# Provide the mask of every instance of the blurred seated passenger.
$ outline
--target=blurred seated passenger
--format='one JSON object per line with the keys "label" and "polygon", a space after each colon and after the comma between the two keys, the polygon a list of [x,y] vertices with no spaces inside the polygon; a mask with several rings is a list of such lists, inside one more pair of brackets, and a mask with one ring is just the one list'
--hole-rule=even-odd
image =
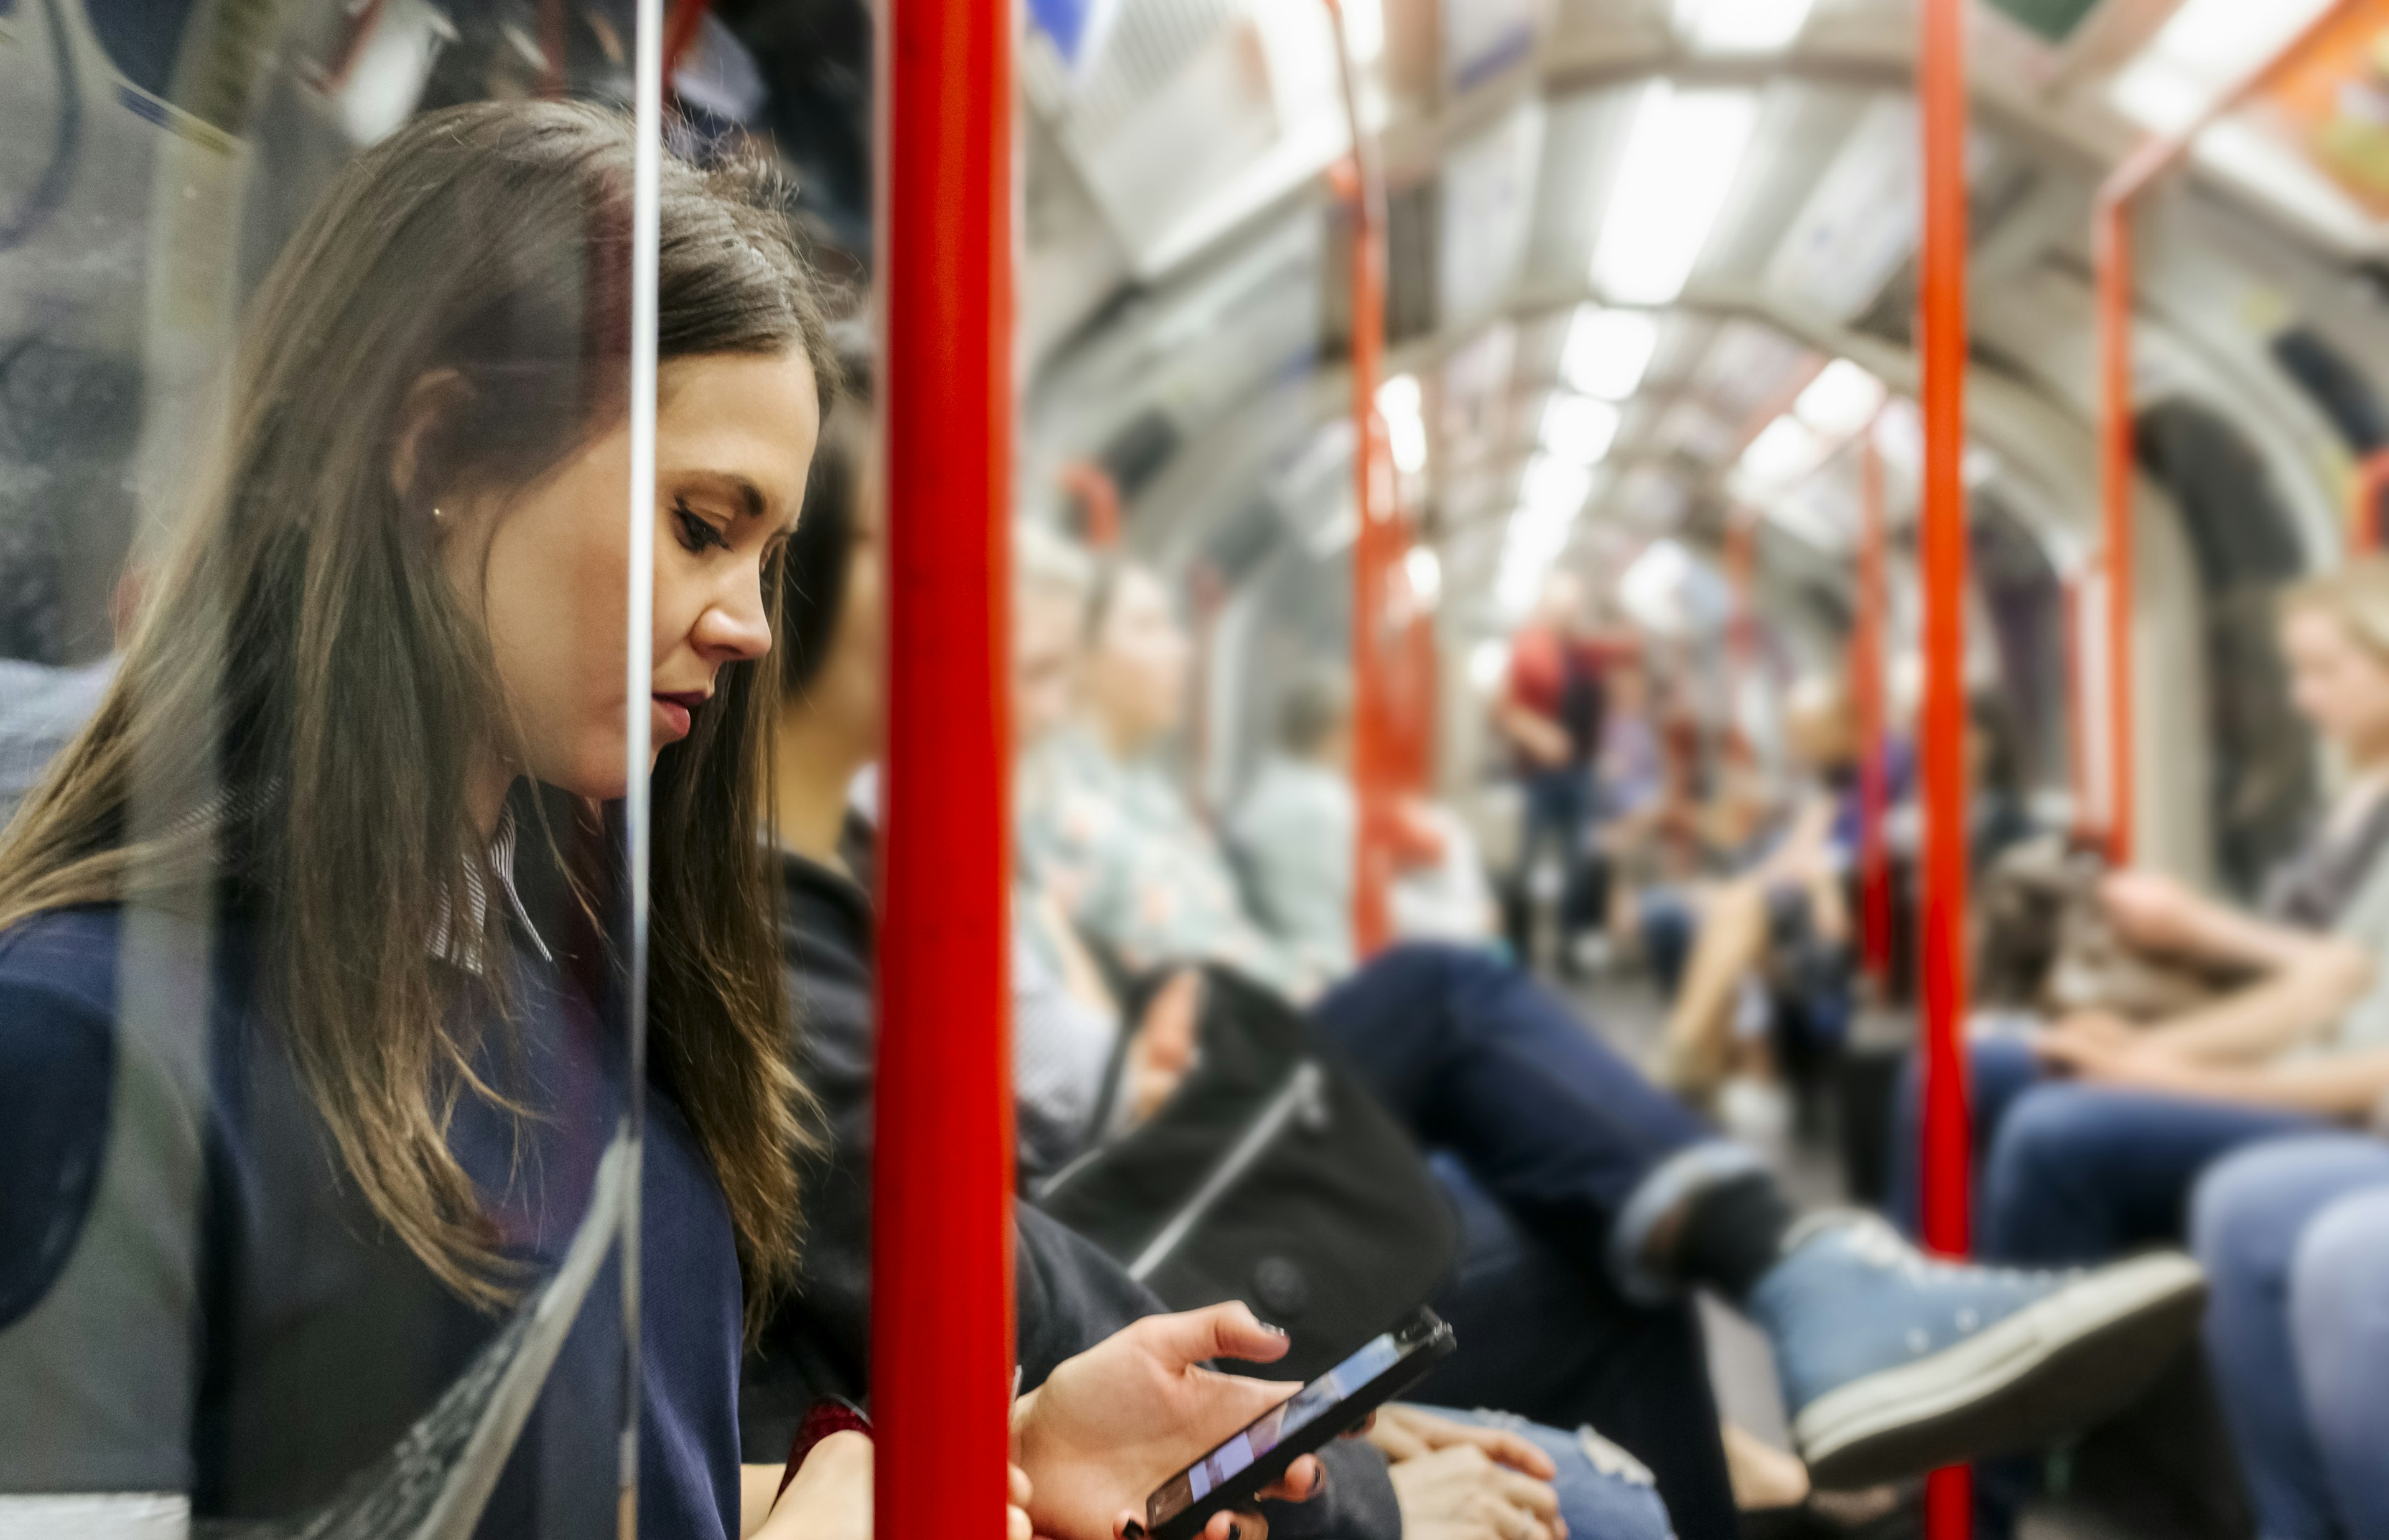
{"label": "blurred seated passenger", "polygon": [[[862,1401],[868,1395],[874,975],[872,900],[854,870],[867,861],[873,831],[849,806],[848,783],[881,752],[885,694],[879,501],[871,481],[871,437],[860,409],[844,405],[832,415],[782,580],[774,825],[778,846],[783,952],[801,1077],[823,1112],[828,1148],[809,1193],[798,1286],[767,1323],[744,1371],[739,1423],[748,1458],[766,1459],[783,1453],[810,1407],[824,1395]],[[1409,1407],[1387,1411],[1372,1439],[1398,1457],[1391,1473],[1378,1450],[1342,1441],[1322,1452],[1327,1485],[1316,1502],[1268,1515],[1277,1539],[1330,1534],[1348,1540],[1426,1536],[1474,1508],[1499,1534],[1545,1540],[1666,1540],[1667,1517],[1648,1485],[1602,1472],[1569,1436],[1555,1430],[1501,1426],[1474,1414],[1443,1417]],[[1165,1306],[1105,1254],[1032,1206],[1015,1208],[1017,1352],[1023,1387],[1033,1393],[1064,1362]],[[1051,1037],[1029,1033],[1018,1042],[1020,1166],[1033,1173],[1050,1157],[1054,1071]],[[1016,693],[1021,716],[1038,711],[1039,684],[1024,672]],[[1090,1076],[1100,1079],[1115,1029],[1105,1019]],[[1017,565],[1032,572],[1038,556],[1026,540]],[[1056,651],[1067,656],[1069,606]]]}
{"label": "blurred seated passenger", "polygon": [[1280,706],[1276,742],[1227,821],[1228,841],[1247,877],[1256,917],[1322,977],[1340,977],[1354,966],[1351,872],[1359,816],[1351,784],[1352,699],[1347,680],[1318,670],[1295,681]]}
{"label": "blurred seated passenger", "polygon": [[[2107,1012],[2076,1012],[2026,1037],[1981,1037],[1970,1049],[1985,1254],[2035,1264],[2089,1261],[2182,1238],[2191,1185],[2212,1161],[2246,1143],[2361,1120],[2389,1090],[2389,977],[2376,962],[2389,946],[2389,561],[2370,557],[2284,592],[2278,632],[2298,710],[2338,752],[2350,782],[2315,836],[2276,873],[2255,912],[2239,910],[2151,872],[2119,872],[2104,880],[2101,899],[2118,934],[2143,949],[2244,974],[2252,981],[2178,1015],[2137,1026]],[[1913,1210],[1912,1159],[1897,1167],[1896,1203]],[[1901,1101],[1907,1127],[1917,1119],[1913,1070]]]}
{"label": "blurred seated passenger", "polygon": [[[1992,1272],[1923,1259],[1881,1225],[1852,1215],[1800,1215],[1756,1154],[1722,1139],[1609,1050],[1564,999],[1519,969],[1478,950],[1411,943],[1372,959],[1317,1002],[1307,1017],[1420,1144],[1462,1218],[1462,1261],[1435,1305],[1469,1345],[1424,1391],[1443,1402],[1503,1406],[1544,1423],[1596,1426],[1652,1468],[1680,1534],[1730,1534],[1734,1518],[1690,1287],[1709,1286],[1769,1335],[1802,1454],[1828,1478],[1876,1478],[1983,1451],[1982,1440],[2037,1445],[2138,1379],[2189,1326],[2199,1283],[2187,1259],[2165,1256],[2087,1279]],[[1179,854],[1195,844],[1185,875],[1207,884],[1220,859],[1160,772],[1072,774],[1065,819],[1023,773],[1023,815],[1041,827],[1023,853],[1058,863],[1055,913],[1118,948],[1134,968],[1163,973],[1186,961],[1238,961],[1200,944],[1243,930],[1157,932],[1137,922],[1167,909]],[[1185,657],[1156,579],[1131,566],[1079,600],[1024,591],[1016,597],[1016,660],[1023,679],[1068,679],[1068,664],[1024,654],[1079,636],[1080,677],[1108,680],[1087,697],[1098,725],[1109,702],[1133,700],[1145,742],[1178,725],[1147,703],[1177,698],[1158,668]],[[1156,1023],[1124,1023],[1107,997],[1093,999],[1107,1052],[1056,1054],[1057,1061],[1136,1069],[1140,1037]],[[1062,734],[1070,764],[1100,752],[1098,731],[1053,723],[1023,708],[1015,724],[1031,765],[1054,766],[1039,730]],[[1043,1014],[1016,1008],[1017,1051],[1026,1063],[1046,1034],[1088,1037],[1087,1018]],[[1199,1044],[1180,1040],[1145,1060],[1158,1084],[1120,1088],[1156,1105]],[[1131,820],[1093,799],[1094,788],[1130,784],[1157,803]],[[2077,1349],[2120,1346],[2102,1382],[2068,1373]],[[1116,624],[1107,608],[1140,605],[1133,626]],[[1152,907],[1123,916],[1118,905],[1151,894]],[[1067,952],[1068,934],[1041,938],[1051,954]],[[1104,1105],[1098,1080],[1074,1104]],[[1159,1025],[1182,1035],[1186,1015],[1173,1011]],[[1097,978],[1064,959],[1054,973]],[[1173,832],[1167,842],[1136,837],[1151,827]],[[1114,1131],[1087,1125],[1090,1143]]]}
{"label": "blurred seated passenger", "polygon": [[1314,998],[1335,975],[1264,930],[1245,907],[1239,885],[1218,842],[1152,756],[1182,721],[1191,650],[1158,579],[1140,566],[1099,566],[1080,642],[1077,686],[1084,709],[1076,719],[1038,742],[1021,766],[1016,794],[1022,857],[1078,922],[1133,971],[1188,957],[1220,961],[1300,1000]]}
{"label": "blurred seated passenger", "polygon": [[[1246,879],[1254,912],[1264,927],[1329,977],[1341,976],[1354,966],[1352,881],[1358,813],[1350,770],[1353,706],[1348,682],[1340,672],[1319,670],[1295,682],[1281,704],[1277,742],[1227,821],[1227,841]],[[1424,798],[1403,796],[1392,806],[1395,875],[1388,897],[1388,923],[1395,936],[1477,942],[1490,938],[1491,901],[1474,841],[1450,811]]]}
{"label": "blurred seated passenger", "polygon": [[2389,1144],[2349,1132],[2274,1140],[2224,1159],[2203,1177],[2194,1195],[2193,1231],[2212,1288],[2205,1330],[2208,1357],[2262,1534],[2269,1540],[2389,1540],[2389,1325],[2383,1283],[2389,1276]]}
{"label": "blurred seated passenger", "polygon": [[[1855,861],[1858,832],[1856,744],[1848,705],[1837,683],[1811,678],[1795,688],[1785,708],[1785,738],[1798,783],[1788,808],[1744,842],[1738,873],[1724,883],[1646,896],[1642,907],[1646,933],[1675,926],[1693,937],[1691,951],[1676,987],[1662,1046],[1661,1078],[1697,1105],[1706,1105],[1737,1070],[1772,1078],[1766,1050],[1796,1063],[1827,1055],[1842,1043],[1851,1011],[1851,923],[1843,885]],[[1653,943],[1660,956],[1684,943],[1672,938]]]}

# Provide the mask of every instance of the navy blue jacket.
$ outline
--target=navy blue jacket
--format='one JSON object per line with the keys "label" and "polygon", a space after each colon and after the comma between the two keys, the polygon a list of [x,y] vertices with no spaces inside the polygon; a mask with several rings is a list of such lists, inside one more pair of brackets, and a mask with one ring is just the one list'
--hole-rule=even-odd
{"label": "navy blue jacket", "polygon": [[[379,1224],[357,1191],[257,999],[250,929],[106,906],[49,912],[0,934],[0,1493],[187,1494],[195,1519],[286,1520],[339,1506],[379,1514],[421,1502],[425,1482],[456,1483],[479,1457],[466,1444],[497,1370],[518,1358],[535,1370],[537,1332],[458,1300]],[[644,1358],[639,1381],[641,1534],[656,1540],[722,1540],[738,1533],[736,1375],[741,1345],[741,1289],[728,1208],[689,1127],[659,1088],[649,1094],[642,1186]],[[553,1275],[574,1238],[624,1105],[626,1073],[618,1023],[520,935],[509,961],[513,1049],[486,1050],[481,1072],[530,1114],[521,1121],[470,1092],[456,1103],[449,1139],[530,1291]],[[479,1534],[579,1537],[615,1532],[623,1348],[619,1266],[609,1245],[563,1337],[492,1492]],[[462,1008],[490,1018],[492,999],[476,976],[458,974]]]}

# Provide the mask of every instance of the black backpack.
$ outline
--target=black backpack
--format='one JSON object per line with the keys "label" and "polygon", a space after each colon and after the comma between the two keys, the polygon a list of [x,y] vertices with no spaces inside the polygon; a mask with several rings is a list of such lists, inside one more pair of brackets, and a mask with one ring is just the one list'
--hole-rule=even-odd
{"label": "black backpack", "polygon": [[1066,1165],[1029,1194],[1038,1206],[1100,1246],[1175,1310],[1239,1298],[1293,1339],[1287,1357],[1253,1370],[1271,1378],[1311,1380],[1432,1296],[1450,1270],[1457,1245],[1456,1218],[1411,1138],[1361,1085],[1336,1051],[1274,993],[1220,967],[1206,967],[1198,1063],[1169,1101],[1138,1127]]}

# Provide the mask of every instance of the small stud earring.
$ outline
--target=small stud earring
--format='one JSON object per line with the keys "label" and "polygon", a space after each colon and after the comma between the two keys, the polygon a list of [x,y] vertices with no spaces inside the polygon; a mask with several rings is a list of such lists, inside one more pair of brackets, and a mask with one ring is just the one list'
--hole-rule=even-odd
{"label": "small stud earring", "polygon": [[445,515],[442,509],[436,505],[431,509],[431,516],[437,522],[444,522]]}

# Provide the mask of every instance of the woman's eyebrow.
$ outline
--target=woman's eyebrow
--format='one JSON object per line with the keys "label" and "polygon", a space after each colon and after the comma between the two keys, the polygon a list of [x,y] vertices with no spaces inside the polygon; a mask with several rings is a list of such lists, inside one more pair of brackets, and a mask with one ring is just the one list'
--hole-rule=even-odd
{"label": "woman's eyebrow", "polygon": [[715,493],[728,496],[737,503],[742,516],[760,517],[769,507],[772,500],[756,482],[743,475],[732,472],[696,471],[685,474],[685,481],[697,484]]}

